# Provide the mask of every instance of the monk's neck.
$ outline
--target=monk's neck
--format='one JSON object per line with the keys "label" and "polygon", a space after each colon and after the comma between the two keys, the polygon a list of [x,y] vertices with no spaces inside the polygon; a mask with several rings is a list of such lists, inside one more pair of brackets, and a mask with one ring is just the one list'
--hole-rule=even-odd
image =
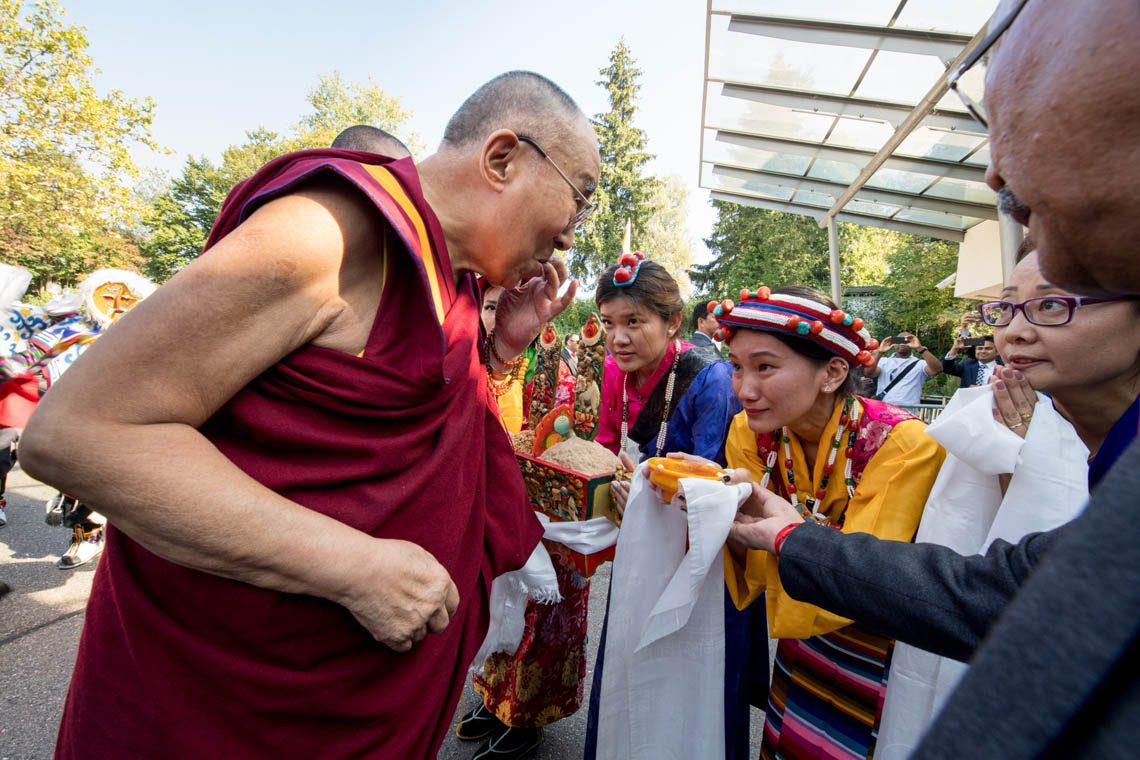
{"label": "monk's neck", "polygon": [[473,270],[473,260],[468,253],[472,248],[472,243],[459,231],[469,229],[464,217],[464,205],[456,203],[457,196],[461,197],[463,193],[456,193],[455,188],[461,186],[457,162],[443,153],[436,153],[416,165],[424,198],[440,223],[452,269],[457,284],[465,273]]}

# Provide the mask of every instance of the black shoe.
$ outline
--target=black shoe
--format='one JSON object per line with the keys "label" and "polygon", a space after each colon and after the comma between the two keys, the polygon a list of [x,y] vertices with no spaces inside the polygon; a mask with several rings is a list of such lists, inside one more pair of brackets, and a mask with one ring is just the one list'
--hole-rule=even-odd
{"label": "black shoe", "polygon": [[492,738],[474,755],[472,760],[521,760],[528,757],[541,745],[542,737],[540,728],[508,728],[504,732]]}
{"label": "black shoe", "polygon": [[489,737],[493,738],[509,728],[496,718],[491,712],[487,710],[483,702],[479,701],[475,708],[461,717],[456,727],[456,735],[460,740],[469,741],[483,739]]}

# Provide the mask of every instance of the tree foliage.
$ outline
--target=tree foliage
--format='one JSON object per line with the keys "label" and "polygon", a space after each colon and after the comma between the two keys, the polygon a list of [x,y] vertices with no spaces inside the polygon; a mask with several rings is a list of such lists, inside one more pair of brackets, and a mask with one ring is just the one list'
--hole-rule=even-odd
{"label": "tree foliage", "polygon": [[51,278],[68,284],[97,266],[128,266],[138,261],[132,236],[124,231],[135,221],[139,207],[129,184],[139,174],[130,153],[137,146],[156,148],[150,133],[154,105],[150,99],[134,100],[120,91],[98,92],[91,79],[98,73],[88,52],[88,42],[83,28],[65,23],[63,10],[55,0],[27,4],[18,0],[0,0],[0,234],[0,260],[29,268],[39,285]]}
{"label": "tree foliage", "polygon": [[560,337],[572,332],[579,333],[591,314],[598,310],[593,300],[593,287],[589,287],[589,298],[577,298],[553,321]]}
{"label": "tree foliage", "polygon": [[629,49],[622,39],[610,54],[609,65],[598,71],[603,78],[597,82],[607,90],[611,110],[594,116],[594,125],[598,141],[601,164],[599,184],[593,198],[598,210],[579,232],[569,258],[570,271],[577,276],[593,275],[615,260],[620,251],[627,218],[632,222],[634,242],[641,239],[653,210],[653,200],[658,180],[644,174],[644,166],[653,156],[646,151],[647,140],[645,132],[632,125],[637,111],[638,80],[641,74]]}
{"label": "tree foliage", "polygon": [[633,248],[644,251],[671,273],[680,286],[684,297],[690,290],[688,271],[692,265],[692,247],[686,232],[686,209],[688,193],[683,181],[680,177],[673,175],[666,178],[657,184],[650,202],[652,210],[640,236],[633,239]]}
{"label": "tree foliage", "polygon": [[[839,228],[841,255],[841,282],[846,286],[882,286],[874,296],[864,296],[845,303],[861,315],[878,338],[905,330],[913,331],[934,351],[946,350],[953,339],[954,329],[970,302],[954,298],[951,290],[935,288],[935,284],[956,270],[958,246],[944,241],[859,225],[841,224]],[[706,241],[713,256],[709,263],[693,268],[692,281],[703,298],[732,297],[742,289],[764,284],[774,288],[791,285],[804,285],[830,292],[828,233],[810,217],[714,201],[717,217],[712,234]]]}
{"label": "tree foliage", "polygon": [[246,133],[246,142],[226,148],[219,164],[203,156],[189,156],[180,176],[171,181],[168,189],[157,194],[144,221],[148,234],[141,246],[147,275],[159,282],[165,281],[199,254],[226,196],[234,185],[254,173],[268,161],[289,151],[328,146],[339,132],[350,126],[361,124],[376,126],[404,139],[413,152],[420,149],[414,133],[408,133],[404,125],[411,116],[396,97],[387,94],[370,79],[367,84],[346,83],[338,72],[321,78],[307,95],[312,110],[303,116],[290,134],[284,135],[260,127]]}
{"label": "tree foliage", "polygon": [[721,201],[713,201],[717,216],[711,236],[705,241],[712,255],[709,263],[695,267],[691,275],[694,284],[701,294],[713,297],[732,297],[743,288],[753,288],[762,283],[774,288],[786,285],[804,285],[828,291],[830,282],[827,232],[809,217],[772,211]]}
{"label": "tree foliage", "polygon": [[902,235],[900,244],[888,254],[890,288],[885,288],[881,296],[889,323],[888,330],[907,330],[913,332],[933,350],[943,351],[948,349],[963,313],[969,309],[971,302],[954,298],[952,289],[937,289],[933,285],[956,271],[958,252],[956,244],[931,238]]}

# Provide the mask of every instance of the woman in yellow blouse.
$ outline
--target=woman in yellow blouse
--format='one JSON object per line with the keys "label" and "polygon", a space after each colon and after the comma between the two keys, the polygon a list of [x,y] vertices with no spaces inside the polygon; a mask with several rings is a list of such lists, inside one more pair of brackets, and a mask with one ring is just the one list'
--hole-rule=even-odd
{"label": "woman in yellow blouse", "polygon": [[[889,404],[853,395],[852,368],[868,362],[875,344],[859,320],[836,308],[824,295],[808,288],[787,288],[773,292],[763,288],[741,292],[741,303],[710,304],[728,344],[734,372],[733,389],[745,408],[733,421],[725,446],[729,466],[747,469],[756,481],[789,499],[805,517],[846,532],[867,532],[881,538],[912,541],[926,500],[945,454],[919,420]],[[791,599],[780,585],[774,556],[730,543],[726,558],[726,580],[733,599],[741,610],[764,594],[771,638],[779,639],[760,757],[872,757],[893,643],[819,608]]]}

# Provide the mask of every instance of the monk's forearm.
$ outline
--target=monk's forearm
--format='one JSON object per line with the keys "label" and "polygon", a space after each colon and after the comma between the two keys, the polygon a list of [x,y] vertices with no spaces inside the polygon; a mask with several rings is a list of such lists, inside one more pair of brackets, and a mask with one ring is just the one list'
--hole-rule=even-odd
{"label": "monk's forearm", "polygon": [[315,595],[339,602],[351,593],[350,584],[361,575],[362,557],[381,550],[382,542],[329,517],[303,507],[271,491],[243,473],[194,428],[174,423],[144,425],[80,423],[53,431],[54,421],[44,420],[45,428],[30,426],[20,451],[24,469],[32,476],[85,502],[106,516],[111,523],[152,552],[176,564],[274,590]]}

